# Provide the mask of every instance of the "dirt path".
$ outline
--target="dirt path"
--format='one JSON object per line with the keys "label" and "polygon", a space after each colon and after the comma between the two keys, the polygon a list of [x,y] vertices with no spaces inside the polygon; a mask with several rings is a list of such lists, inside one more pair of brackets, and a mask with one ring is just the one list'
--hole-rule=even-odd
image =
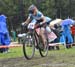
{"label": "dirt path", "polygon": [[[61,55],[60,53],[60,55],[56,54],[52,54],[48,55],[48,56],[43,58],[41,57],[40,56],[40,55],[32,57],[34,58],[30,60],[27,60],[23,57],[14,58],[6,59],[0,59],[0,67],[75,67],[75,54],[71,55],[69,53],[69,56],[68,56],[64,54]],[[65,55],[65,56],[64,57],[64,55]]]}
{"label": "dirt path", "polygon": [[[34,59],[28,60],[27,60],[23,57],[16,58],[8,59],[0,60],[0,67],[75,67],[75,62],[69,62],[69,61],[64,59],[63,57],[59,58],[60,59],[62,60],[58,60],[55,56],[49,56],[42,58],[39,56],[36,57],[32,58]],[[75,61],[75,60],[72,59],[72,61]],[[68,62],[67,63],[67,61],[68,61]]]}
{"label": "dirt path", "polygon": [[47,57],[45,58],[34,58],[31,60],[27,60],[24,58],[14,58],[12,59],[0,60],[0,67],[50,67],[55,65],[51,63],[53,62],[50,62],[53,60],[51,60]]}

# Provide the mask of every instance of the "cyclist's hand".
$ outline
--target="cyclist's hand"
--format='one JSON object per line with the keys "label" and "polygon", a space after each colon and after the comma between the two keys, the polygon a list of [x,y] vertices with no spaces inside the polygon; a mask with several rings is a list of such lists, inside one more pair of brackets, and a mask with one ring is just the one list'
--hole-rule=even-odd
{"label": "cyclist's hand", "polygon": [[24,26],[27,26],[27,23],[24,22],[20,25]]}
{"label": "cyclist's hand", "polygon": [[41,22],[40,21],[39,25],[43,25],[45,23]]}
{"label": "cyclist's hand", "polygon": [[24,22],[20,24],[22,25],[23,27],[25,23]]}
{"label": "cyclist's hand", "polygon": [[28,29],[27,28],[28,25],[24,22],[21,24],[21,31],[24,33],[26,33]]}

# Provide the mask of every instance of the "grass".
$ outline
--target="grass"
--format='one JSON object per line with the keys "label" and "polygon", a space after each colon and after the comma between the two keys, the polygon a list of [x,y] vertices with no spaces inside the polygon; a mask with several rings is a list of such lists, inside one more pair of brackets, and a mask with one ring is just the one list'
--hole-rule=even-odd
{"label": "grass", "polygon": [[[74,47],[70,49],[62,49],[58,51],[53,51],[49,52],[50,57],[54,58],[54,60],[52,59],[53,64],[57,64],[55,65],[60,64],[62,66],[63,65],[65,67],[75,67],[75,47]],[[56,61],[55,62],[55,60],[56,60]]]}
{"label": "grass", "polygon": [[[75,48],[74,47],[70,49],[66,49],[62,47],[61,46],[60,50],[55,50],[49,51],[48,55],[51,55],[49,56],[54,55],[55,56],[56,55],[58,57],[64,56],[62,57],[67,56],[75,56]],[[5,58],[11,58],[22,57],[23,55],[22,47],[16,47],[8,49],[11,51],[8,53],[0,53],[0,59]],[[39,55],[39,51],[38,53],[36,50],[35,55]]]}
{"label": "grass", "polygon": [[0,53],[0,59],[9,58],[11,58],[22,57],[23,55],[22,47],[13,47],[15,48],[10,48],[8,53]]}
{"label": "grass", "polygon": [[[23,64],[26,66],[25,63],[28,63],[28,66],[30,63],[30,66],[29,67],[32,65],[32,67],[75,67],[75,47],[73,47],[69,49],[65,49],[65,48],[61,46],[60,49],[61,50],[53,50],[49,51],[48,56],[44,58],[39,57],[38,60],[37,57],[40,56],[39,52],[37,51],[36,50],[35,55],[33,59],[34,60],[27,61],[26,59],[24,62],[23,58],[21,61],[18,61],[19,65],[22,63]],[[3,53],[4,54],[0,53],[0,59],[10,58],[23,57],[24,55],[23,54],[22,47],[16,47],[14,48],[10,48],[10,50],[11,52],[5,54]],[[40,60],[40,64],[39,62]],[[40,58],[40,59],[39,60],[39,58]],[[37,59],[37,62],[36,60]],[[10,67],[10,66],[9,65],[9,67]]]}

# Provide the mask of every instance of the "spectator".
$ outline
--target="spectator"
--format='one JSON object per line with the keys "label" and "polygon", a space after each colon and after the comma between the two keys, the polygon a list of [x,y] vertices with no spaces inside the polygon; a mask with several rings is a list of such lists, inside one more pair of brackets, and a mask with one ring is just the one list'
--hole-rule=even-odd
{"label": "spectator", "polygon": [[61,35],[62,29],[61,25],[60,24],[62,21],[62,19],[56,19],[52,21],[51,21],[49,25],[54,33],[55,33],[57,37],[54,41],[50,42],[54,44],[54,46],[50,46],[49,49],[49,50],[53,49],[51,50],[55,49],[55,46],[58,51],[60,49],[58,45],[58,44],[55,45],[54,43],[59,43]]}
{"label": "spectator", "polygon": [[[67,19],[63,20],[61,24],[63,29],[62,36],[64,36],[64,37],[66,44],[66,48],[71,48],[71,44],[73,43],[73,39],[71,34],[70,25],[71,25],[75,22],[71,19]],[[61,37],[61,39],[62,39],[62,38]]]}
{"label": "spectator", "polygon": [[75,26],[74,24],[71,28],[73,39],[75,44]]}
{"label": "spectator", "polygon": [[[10,43],[10,39],[9,34],[6,23],[6,18],[7,18],[4,14],[0,14],[0,45],[4,45],[8,46]],[[8,47],[6,48],[0,48],[0,52],[3,53],[3,52],[7,52],[9,48]]]}

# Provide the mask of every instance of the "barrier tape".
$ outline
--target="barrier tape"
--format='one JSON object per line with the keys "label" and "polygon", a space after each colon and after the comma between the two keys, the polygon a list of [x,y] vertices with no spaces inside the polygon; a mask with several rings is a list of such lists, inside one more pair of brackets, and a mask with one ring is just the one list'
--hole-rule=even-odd
{"label": "barrier tape", "polygon": [[[18,47],[22,47],[22,44],[18,45],[10,45],[8,46],[4,45],[6,46],[2,45],[0,47],[1,48],[11,48]],[[59,44],[63,44],[61,43],[52,43],[48,45],[51,46],[58,46]],[[75,46],[75,43],[73,43],[72,46]]]}
{"label": "barrier tape", "polygon": [[[12,45],[12,44],[8,46],[4,45],[1,45],[0,48],[9,48],[20,47],[22,46],[22,44],[18,45],[14,45],[16,44]],[[56,46],[57,44],[61,44],[59,43],[51,43],[53,44],[49,44],[49,46]]]}
{"label": "barrier tape", "polygon": [[10,48],[17,47],[21,47],[23,45],[14,45],[6,46],[2,45],[4,46],[0,46],[0,48]]}

